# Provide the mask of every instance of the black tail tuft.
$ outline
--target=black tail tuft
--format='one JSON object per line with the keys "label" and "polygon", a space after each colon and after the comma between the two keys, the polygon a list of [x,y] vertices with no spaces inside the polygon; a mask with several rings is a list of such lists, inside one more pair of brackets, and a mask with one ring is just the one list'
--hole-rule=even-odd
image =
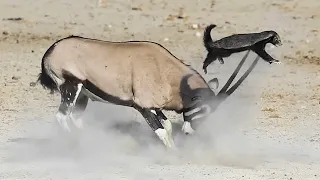
{"label": "black tail tuft", "polygon": [[211,46],[211,45],[213,41],[211,37],[211,33],[210,35],[212,29],[216,27],[216,25],[215,24],[211,24],[207,26],[204,31],[203,40],[204,45],[208,52],[209,50],[210,52]]}
{"label": "black tail tuft", "polygon": [[48,74],[46,71],[44,64],[45,58],[45,56],[42,60],[41,67],[41,74],[40,72],[38,78],[37,82],[40,81],[40,83],[45,89],[49,89],[51,91],[51,95],[54,91],[58,90],[57,86],[56,84]]}

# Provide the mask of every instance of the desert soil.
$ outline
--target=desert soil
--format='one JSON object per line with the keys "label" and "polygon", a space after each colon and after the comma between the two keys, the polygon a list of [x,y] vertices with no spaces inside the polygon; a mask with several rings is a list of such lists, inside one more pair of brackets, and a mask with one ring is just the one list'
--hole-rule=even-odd
{"label": "desert soil", "polygon": [[[320,25],[320,0],[285,0],[281,1],[269,0],[188,0],[171,1],[159,0],[107,0],[105,6],[98,6],[97,1],[73,0],[0,0],[0,126],[0,180],[16,179],[153,179],[188,179],[192,180],[211,179],[320,179],[320,173]],[[235,33],[254,32],[273,29],[280,34],[283,43],[281,47],[269,49],[273,56],[279,58],[282,64],[269,64],[261,60],[253,71],[241,86],[219,109],[210,120],[209,124],[198,132],[205,134],[202,138],[187,140],[180,135],[174,137],[181,148],[181,154],[166,153],[139,114],[129,109],[90,102],[85,118],[87,123],[86,129],[72,137],[59,131],[54,119],[60,99],[58,94],[51,95],[38,84],[33,86],[40,69],[41,58],[48,47],[58,39],[72,34],[112,41],[141,40],[150,40],[160,43],[197,70],[208,80],[213,77],[218,77],[220,84],[224,83],[242,57],[243,53],[235,54],[225,60],[225,65],[214,63],[208,68],[209,73],[205,76],[200,66],[206,54],[202,42],[203,28],[210,23],[218,24],[212,33],[213,40]],[[141,120],[141,125],[129,124],[125,128],[115,125],[123,119],[130,120]],[[181,117],[169,112],[164,112],[173,120],[181,120]],[[249,59],[254,59],[255,54],[251,53]]]}

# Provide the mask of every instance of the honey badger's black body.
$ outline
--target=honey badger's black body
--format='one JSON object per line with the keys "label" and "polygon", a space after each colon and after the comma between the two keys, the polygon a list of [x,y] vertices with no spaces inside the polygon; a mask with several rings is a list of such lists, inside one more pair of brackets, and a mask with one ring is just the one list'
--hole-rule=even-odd
{"label": "honey badger's black body", "polygon": [[206,67],[217,59],[218,59],[222,65],[224,62],[223,58],[228,57],[232,54],[248,50],[251,50],[258,54],[261,58],[270,63],[270,64],[274,62],[279,64],[279,60],[273,58],[265,51],[265,47],[267,43],[271,43],[276,46],[281,45],[281,41],[279,35],[274,31],[265,31],[257,33],[239,34],[235,34],[221,39],[216,41],[213,41],[210,34],[211,30],[217,25],[212,24],[207,26],[204,32],[203,40],[205,48],[207,49],[208,53],[205,60],[203,64],[203,69],[206,74],[207,72]]}

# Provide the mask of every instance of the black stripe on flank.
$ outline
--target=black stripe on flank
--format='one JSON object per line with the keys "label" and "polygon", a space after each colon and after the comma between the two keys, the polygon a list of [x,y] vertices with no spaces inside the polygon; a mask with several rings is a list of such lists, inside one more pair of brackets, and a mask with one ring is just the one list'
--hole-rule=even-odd
{"label": "black stripe on flank", "polygon": [[[114,96],[104,92],[91,82],[88,80],[86,80],[82,81],[74,76],[70,73],[66,71],[62,70],[63,78],[64,78],[66,82],[64,83],[72,84],[76,86],[78,83],[82,83],[84,88],[96,96],[97,96],[103,100],[114,104],[117,105],[127,106],[132,107],[137,105],[131,100],[123,100],[118,97]],[[96,99],[92,98],[94,97],[89,97],[94,101],[100,101]]]}
{"label": "black stripe on flank", "polygon": [[88,80],[86,80],[82,82],[84,87],[85,88],[92,93],[97,96],[104,100],[117,105],[127,106],[132,107],[134,104],[135,103],[131,100],[128,101],[120,99],[119,97],[114,96],[107,93],[106,93],[100,89]]}

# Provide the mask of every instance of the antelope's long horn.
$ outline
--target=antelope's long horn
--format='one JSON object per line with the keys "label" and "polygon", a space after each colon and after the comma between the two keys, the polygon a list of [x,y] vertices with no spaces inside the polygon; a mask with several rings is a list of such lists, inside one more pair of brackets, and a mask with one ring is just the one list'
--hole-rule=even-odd
{"label": "antelope's long horn", "polygon": [[247,77],[252,71],[256,65],[260,57],[258,54],[254,61],[246,71],[232,87],[228,90],[227,90],[242,66],[247,57],[249,53],[249,51],[248,51],[239,64],[233,73],[230,77],[227,82],[217,95],[218,99],[218,102],[216,102],[216,106],[217,106],[221,103],[236,90]]}
{"label": "antelope's long horn", "polygon": [[256,65],[260,57],[260,56],[257,55],[257,56],[254,61],[248,69],[235,84],[226,92],[227,95],[231,95],[241,84],[247,77],[252,71]]}
{"label": "antelope's long horn", "polygon": [[230,77],[227,82],[219,92],[217,96],[222,93],[225,93],[231,84],[234,79],[237,75],[240,70],[240,69],[243,65],[249,54],[250,50],[249,49],[242,59],[235,70],[234,71]]}

